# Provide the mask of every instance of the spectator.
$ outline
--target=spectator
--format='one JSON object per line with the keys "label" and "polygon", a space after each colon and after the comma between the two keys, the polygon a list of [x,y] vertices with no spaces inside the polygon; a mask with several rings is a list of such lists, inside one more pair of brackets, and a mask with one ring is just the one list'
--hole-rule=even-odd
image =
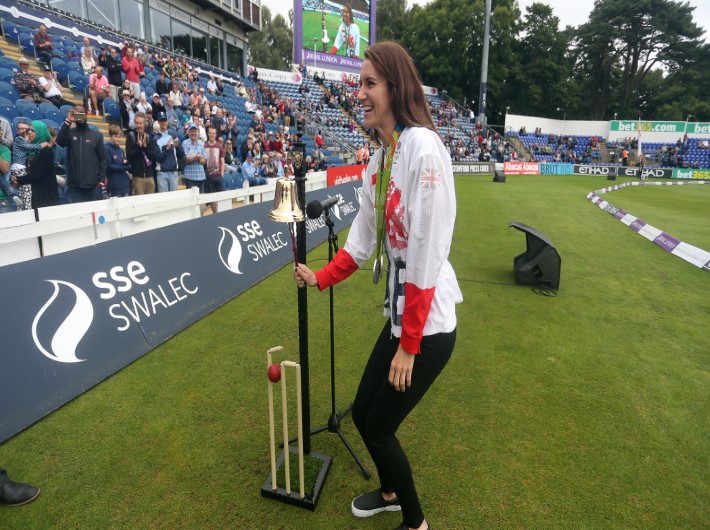
{"label": "spectator", "polygon": [[205,149],[202,141],[199,140],[199,128],[195,123],[191,123],[188,127],[189,139],[183,146],[186,158],[186,164],[184,172],[184,176],[186,180],[186,187],[189,189],[196,186],[201,194],[205,192],[205,175],[204,166],[207,162]]}
{"label": "spectator", "polygon": [[215,108],[215,113],[212,119],[212,124],[215,128],[217,133],[217,138],[222,140],[223,144],[228,136],[230,131],[229,126],[229,122],[226,117],[224,117],[222,108]]}
{"label": "spectator", "polygon": [[95,69],[96,65],[96,61],[91,47],[86,47],[81,55],[81,63],[83,71],[86,75],[90,75]]}
{"label": "spectator", "polygon": [[89,50],[91,54],[95,61],[98,61],[98,58],[93,47],[92,46],[88,37],[84,36],[82,39],[82,45],[80,48],[80,55],[84,55],[87,49],[88,50]]}
{"label": "spectator", "polygon": [[[246,154],[246,158],[241,167],[243,178],[248,182],[250,186],[254,186],[262,184],[261,180],[256,173],[257,169],[254,163],[254,156],[252,151],[248,151]],[[266,183],[265,181],[262,183]]]}
{"label": "spectator", "polygon": [[57,81],[57,76],[56,71],[53,75],[51,68],[49,66],[45,65],[43,69],[43,76],[39,77],[38,81],[41,87],[44,98],[54,104],[58,109],[63,105],[73,105],[73,103],[63,98],[61,89],[59,84]]}
{"label": "spectator", "polygon": [[127,134],[134,124],[135,108],[135,101],[132,97],[130,90],[124,90],[122,93],[122,97],[119,105],[121,116],[121,124],[124,134]]}
{"label": "spectator", "polygon": [[325,154],[318,164],[317,169],[319,171],[326,171],[328,167],[328,156],[326,155]]}
{"label": "spectator", "polygon": [[18,60],[19,71],[15,72],[14,81],[15,87],[22,98],[36,103],[49,101],[41,97],[41,88],[38,81],[33,75],[29,73],[29,63],[24,57]]}
{"label": "spectator", "polygon": [[142,71],[138,61],[134,56],[134,52],[133,48],[129,47],[126,50],[126,55],[122,60],[122,65],[126,80],[130,81],[131,89],[135,97],[141,94],[140,79]]}
{"label": "spectator", "polygon": [[94,73],[89,76],[89,96],[91,100],[93,114],[99,116],[99,104],[102,103],[105,98],[110,97],[110,91],[108,79],[103,74],[103,70],[101,66],[96,66]]}
{"label": "spectator", "polygon": [[169,93],[170,91],[169,80],[166,80],[165,74],[162,70],[159,74],[159,78],[156,82],[155,89],[156,93],[161,96]]}
{"label": "spectator", "polygon": [[205,169],[206,174],[205,193],[210,193],[224,191],[225,152],[224,148],[217,140],[217,129],[211,124],[207,129],[208,140],[204,145],[206,162]]}
{"label": "spectator", "polygon": [[103,68],[106,73],[107,71],[108,61],[109,55],[105,47],[106,46],[101,46],[98,56],[96,60],[98,65]]}
{"label": "spectator", "polygon": [[184,85],[181,90],[181,104],[182,108],[186,111],[190,108],[191,104],[191,97],[188,86]]}
{"label": "spectator", "polygon": [[179,141],[168,130],[168,120],[165,114],[158,115],[159,131],[155,138],[158,149],[157,160],[157,180],[158,192],[163,192],[176,191],[178,183],[178,172],[179,160],[185,156]]}
{"label": "spectator", "polygon": [[[0,126],[2,126],[2,140],[0,143],[0,213],[6,213],[12,211],[22,206],[22,202],[19,197],[18,190],[11,185],[8,179],[10,175],[10,169],[12,161],[12,154],[10,149],[13,143],[12,131],[8,121],[0,117]],[[18,126],[18,130],[22,128],[26,131],[30,125],[21,123]]]}
{"label": "spectator", "polygon": [[165,106],[163,104],[160,96],[157,92],[152,95],[152,100],[150,104],[154,117],[158,115],[166,112]]}
{"label": "spectator", "polygon": [[110,141],[105,143],[105,147],[107,162],[107,185],[109,196],[114,197],[124,197],[129,195],[130,191],[130,180],[128,174],[131,168],[125,155],[120,146],[121,130],[119,126],[114,124],[109,127],[109,135]]}
{"label": "spectator", "polygon": [[126,138],[126,157],[130,166],[133,179],[132,185],[134,195],[150,194],[155,193],[155,182],[153,176],[153,165],[157,158],[157,146],[152,136],[147,128],[146,119],[146,115],[141,112],[137,112],[134,119],[135,123],[134,130],[129,133]]}
{"label": "spectator", "polygon": [[271,159],[267,153],[263,153],[261,161],[260,175],[267,179],[276,178],[277,176],[276,169]]}
{"label": "spectator", "polygon": [[[12,149],[11,181],[15,182],[20,178],[25,176],[27,171],[27,161],[40,149],[39,145],[34,143],[35,137],[35,132],[29,121],[23,119],[17,126],[17,134],[14,139]],[[25,184],[20,186],[18,195],[22,202],[19,208],[23,210],[28,210],[32,208],[31,201],[31,193],[32,189],[30,184]]]}
{"label": "spectator", "polygon": [[211,95],[215,95],[217,90],[217,86],[216,84],[214,75],[211,75],[209,80],[207,84],[207,90]]}
{"label": "spectator", "polygon": [[34,486],[27,484],[14,482],[10,480],[5,469],[0,467],[0,504],[7,506],[19,506],[30,502],[36,498],[40,493],[40,489]]}
{"label": "spectator", "polygon": [[58,205],[59,201],[58,185],[54,165],[53,141],[45,124],[39,120],[34,120],[31,125],[31,130],[35,132],[33,142],[42,148],[28,160],[26,174],[20,177],[14,177],[13,185],[31,185],[31,208],[37,208]]}
{"label": "spectator", "polygon": [[110,89],[111,98],[118,102],[120,98],[118,92],[123,83],[123,68],[120,56],[119,55],[114,47],[109,47],[109,53],[106,59],[106,65],[105,67]]}
{"label": "spectator", "polygon": [[146,96],[145,92],[139,92],[139,98],[135,106],[137,112],[147,113],[148,109],[152,109],[151,104],[147,102]]}
{"label": "spectator", "polygon": [[176,128],[179,126],[178,119],[177,115],[174,108],[173,109],[172,101],[169,97],[166,101],[166,105],[164,114],[166,115],[167,121],[170,127]]}
{"label": "spectator", "polygon": [[39,59],[47,65],[51,65],[53,47],[53,43],[51,37],[47,32],[45,24],[41,23],[38,28],[38,32],[34,36],[35,52]]}
{"label": "spectator", "polygon": [[184,110],[183,105],[181,94],[178,87],[177,83],[172,83],[170,92],[168,93],[167,98],[171,103],[174,109],[180,108]]}
{"label": "spectator", "polygon": [[95,200],[97,184],[106,178],[106,171],[107,163],[102,134],[89,128],[86,119],[86,112],[83,106],[79,105],[70,110],[61,128],[57,138],[57,144],[67,149],[67,197],[70,202],[83,202]]}
{"label": "spectator", "polygon": [[217,78],[216,81],[216,95],[218,96],[222,96],[224,91],[224,87],[222,78]]}

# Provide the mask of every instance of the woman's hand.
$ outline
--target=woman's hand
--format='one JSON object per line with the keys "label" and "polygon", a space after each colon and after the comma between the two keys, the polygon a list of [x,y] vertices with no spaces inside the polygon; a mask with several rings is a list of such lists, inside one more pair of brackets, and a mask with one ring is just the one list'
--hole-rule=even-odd
{"label": "woman's hand", "polygon": [[407,352],[399,345],[396,353],[391,363],[388,379],[389,383],[398,391],[404,392],[407,388],[411,386],[413,368],[415,355]]}
{"label": "woman's hand", "polygon": [[294,269],[293,275],[299,288],[303,287],[306,285],[313,287],[317,285],[317,280],[314,272],[309,269],[306,265],[298,263]]}

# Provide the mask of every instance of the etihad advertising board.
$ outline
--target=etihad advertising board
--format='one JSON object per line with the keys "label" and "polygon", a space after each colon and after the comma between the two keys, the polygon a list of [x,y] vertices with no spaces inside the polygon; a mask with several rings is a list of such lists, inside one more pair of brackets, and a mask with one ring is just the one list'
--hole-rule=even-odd
{"label": "etihad advertising board", "polygon": [[[0,304],[0,333],[3,345],[0,352],[0,443],[103,380],[293,260],[293,255],[288,225],[266,220],[272,204],[260,203],[89,247],[0,268],[5,300],[13,302]],[[338,196],[340,201],[331,209],[336,231],[340,231],[351,224],[359,208],[362,186],[360,181],[309,193],[307,201]],[[322,218],[306,221],[308,249],[327,240],[327,229]]]}

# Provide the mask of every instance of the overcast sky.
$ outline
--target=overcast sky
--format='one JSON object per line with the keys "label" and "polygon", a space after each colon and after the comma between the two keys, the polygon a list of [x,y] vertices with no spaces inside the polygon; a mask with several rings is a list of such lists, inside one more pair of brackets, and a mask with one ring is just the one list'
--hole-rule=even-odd
{"label": "overcast sky", "polygon": [[[551,6],[555,15],[560,18],[560,29],[564,29],[565,25],[578,26],[586,22],[594,4],[594,0],[538,0]],[[704,35],[705,41],[710,40],[708,29],[710,25],[710,0],[690,0],[690,4],[696,8],[694,12],[694,21],[702,27],[707,31]],[[288,11],[293,5],[293,0],[262,0],[262,5],[268,6],[274,17],[279,12],[288,21]],[[534,0],[518,0],[522,13],[525,14],[525,7],[532,4]],[[428,3],[432,0],[408,0],[408,6],[415,4],[423,5]]]}

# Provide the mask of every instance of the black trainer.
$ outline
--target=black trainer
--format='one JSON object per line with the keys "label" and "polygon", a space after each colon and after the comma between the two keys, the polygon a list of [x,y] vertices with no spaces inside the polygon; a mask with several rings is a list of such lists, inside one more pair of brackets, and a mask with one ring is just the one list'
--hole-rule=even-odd
{"label": "black trainer", "polygon": [[[402,523],[401,525],[394,529],[395,530],[409,530],[406,524]],[[431,530],[431,526],[427,526],[427,530]]]}
{"label": "black trainer", "polygon": [[388,511],[392,512],[401,511],[401,507],[397,498],[387,502],[382,496],[380,488],[371,492],[358,496],[353,500],[351,505],[352,513],[357,517],[363,518],[371,516],[381,512]]}

